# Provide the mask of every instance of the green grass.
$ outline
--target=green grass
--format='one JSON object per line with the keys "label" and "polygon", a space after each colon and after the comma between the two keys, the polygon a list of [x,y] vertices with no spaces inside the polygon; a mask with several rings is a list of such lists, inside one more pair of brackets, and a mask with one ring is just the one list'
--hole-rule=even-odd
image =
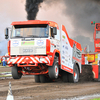
{"label": "green grass", "polygon": [[10,67],[6,65],[7,66],[2,66],[0,63],[0,68],[6,67]]}
{"label": "green grass", "polygon": [[[0,77],[8,77],[13,75],[7,75],[12,72],[7,72],[6,70],[5,72],[0,72]],[[6,68],[10,66],[3,66],[0,64],[0,68]],[[5,74],[5,73],[8,73],[8,74]],[[5,74],[5,75],[4,75]]]}
{"label": "green grass", "polygon": [[[8,76],[12,76],[12,75],[8,75],[4,73],[8,73],[8,74],[11,74],[11,72],[0,72],[1,75],[0,75],[0,77],[8,77]],[[5,74],[5,75],[4,74]]]}
{"label": "green grass", "polygon": [[100,100],[100,98],[93,98],[95,99],[90,99],[93,100]]}
{"label": "green grass", "polygon": [[11,75],[0,75],[0,77],[9,77],[13,75]]}
{"label": "green grass", "polygon": [[0,74],[3,73],[10,73],[12,72],[8,72],[4,71],[6,72],[0,72]]}

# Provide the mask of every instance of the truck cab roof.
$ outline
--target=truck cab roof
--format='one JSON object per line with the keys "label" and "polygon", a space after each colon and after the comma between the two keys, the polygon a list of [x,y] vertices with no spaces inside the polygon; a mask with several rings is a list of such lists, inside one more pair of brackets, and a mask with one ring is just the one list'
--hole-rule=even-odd
{"label": "truck cab roof", "polygon": [[27,21],[22,21],[12,22],[11,25],[28,25],[41,24],[47,24],[52,27],[57,27],[57,29],[59,29],[58,24],[52,21],[47,21],[35,20],[29,20]]}

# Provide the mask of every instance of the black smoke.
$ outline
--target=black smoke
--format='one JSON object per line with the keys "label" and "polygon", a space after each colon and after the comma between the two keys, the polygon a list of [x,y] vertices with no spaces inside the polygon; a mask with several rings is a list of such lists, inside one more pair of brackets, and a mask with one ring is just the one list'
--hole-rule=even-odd
{"label": "black smoke", "polygon": [[[63,3],[65,5],[65,9],[61,12],[63,12],[62,18],[64,16],[69,16],[71,20],[72,23],[71,23],[73,26],[75,30],[74,32],[76,35],[76,36],[80,34],[87,33],[87,37],[89,37],[90,34],[93,34],[93,27],[91,27],[91,21],[100,22],[100,0],[26,0],[26,4],[27,18],[29,20],[35,20],[38,12],[39,11],[40,3],[45,2],[43,3],[47,4],[47,9],[46,9],[48,12],[48,7],[52,7],[52,5],[56,5],[55,6],[60,3]],[[58,11],[60,9],[59,7]]]}
{"label": "black smoke", "polygon": [[93,29],[92,31],[93,27],[91,25],[91,21],[100,22],[100,0],[64,0],[67,7],[64,12],[65,12],[66,15],[69,15],[72,21],[72,23],[77,33],[75,34],[82,34],[82,31],[86,33],[83,34],[87,33],[87,35],[92,34],[93,34]]}
{"label": "black smoke", "polygon": [[81,43],[83,49],[86,45],[89,45],[91,51],[95,51],[93,50],[94,46],[93,39],[94,25],[91,25],[91,21],[95,21],[96,23],[100,23],[100,0],[64,0],[67,8],[64,10],[65,14],[66,15],[70,16],[71,21],[71,25],[72,24],[74,28],[73,33],[76,37],[74,38],[77,42],[77,39],[79,43]]}
{"label": "black smoke", "polygon": [[35,20],[36,18],[37,13],[39,10],[39,6],[41,2],[42,4],[43,0],[26,0],[26,4],[27,18],[29,20]]}
{"label": "black smoke", "polygon": [[[73,34],[73,38],[74,36],[76,41],[79,39],[80,44],[81,42],[85,47],[86,43],[84,42],[89,40],[90,42],[87,42],[87,44],[90,43],[91,48],[93,48],[93,38],[94,26],[91,26],[91,21],[95,21],[96,23],[100,23],[100,0],[26,0],[26,9],[28,16],[27,18],[30,20],[32,19],[36,19],[37,12],[39,11],[39,7],[40,3],[44,2],[47,6],[48,7],[44,8],[48,13],[48,9],[52,8],[52,5],[56,5],[55,6],[59,4],[60,2],[60,4],[64,4],[64,8],[62,12],[62,19],[64,15],[65,16],[68,16],[71,20],[70,22],[73,27],[74,30],[73,30],[71,34]],[[79,38],[80,38],[81,35],[81,39],[83,35],[84,39],[81,41]],[[65,21],[66,23],[67,25],[67,21]],[[58,10],[61,9],[60,7]],[[59,21],[61,20],[60,18]],[[66,25],[65,26],[67,29]],[[57,16],[56,14],[55,16]],[[92,47],[91,45],[92,43]],[[90,38],[87,38],[88,37]]]}

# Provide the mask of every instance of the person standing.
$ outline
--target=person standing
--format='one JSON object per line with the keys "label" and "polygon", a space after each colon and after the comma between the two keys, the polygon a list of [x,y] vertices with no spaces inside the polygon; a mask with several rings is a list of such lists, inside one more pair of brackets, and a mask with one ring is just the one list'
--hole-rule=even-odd
{"label": "person standing", "polygon": [[3,66],[6,66],[5,59],[5,57],[3,57]]}

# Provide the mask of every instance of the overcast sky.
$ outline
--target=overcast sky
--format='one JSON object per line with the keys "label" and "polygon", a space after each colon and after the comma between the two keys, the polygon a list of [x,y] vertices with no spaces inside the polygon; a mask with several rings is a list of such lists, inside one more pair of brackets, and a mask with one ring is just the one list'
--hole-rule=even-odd
{"label": "overcast sky", "polygon": [[[84,45],[83,48],[87,45],[85,44],[88,44],[92,45],[91,46],[90,49],[93,49],[93,45],[90,44],[92,44],[93,42],[93,32],[94,26],[90,26],[92,25],[90,24],[92,20],[94,21],[98,21],[100,15],[98,14],[100,13],[99,6],[100,6],[98,2],[93,2],[95,1],[94,0],[88,0],[84,0],[84,3],[83,0],[45,0],[45,2],[41,3],[38,14],[37,15],[36,19],[39,20],[49,20],[57,22],[59,25],[64,24],[67,30],[70,37],[75,39],[80,42],[81,42],[82,45]],[[25,9],[25,0],[3,0],[1,1],[0,2],[0,24],[0,50],[3,52],[0,55],[4,54],[7,50],[6,46],[7,42],[4,38],[4,30],[5,28],[10,26],[11,22],[16,21],[22,21],[27,20],[27,15]],[[80,38],[84,39],[83,40],[82,42]],[[86,41],[88,38],[88,43]],[[95,0],[96,1],[100,1],[99,0]]]}

